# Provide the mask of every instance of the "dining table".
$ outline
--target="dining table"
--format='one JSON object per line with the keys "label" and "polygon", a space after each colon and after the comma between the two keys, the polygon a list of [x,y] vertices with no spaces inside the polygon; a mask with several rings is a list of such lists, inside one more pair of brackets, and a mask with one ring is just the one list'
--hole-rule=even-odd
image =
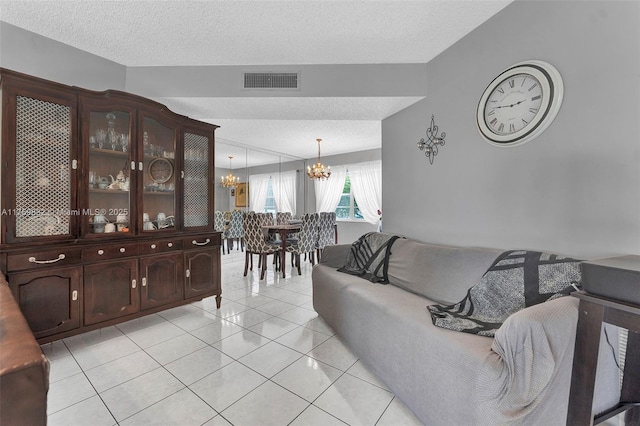
{"label": "dining table", "polygon": [[286,279],[286,257],[287,235],[295,233],[300,232],[302,223],[297,221],[292,221],[287,224],[273,225],[266,225],[262,226],[263,231],[269,234],[279,234],[281,241],[281,252],[282,250],[281,263],[282,277]]}

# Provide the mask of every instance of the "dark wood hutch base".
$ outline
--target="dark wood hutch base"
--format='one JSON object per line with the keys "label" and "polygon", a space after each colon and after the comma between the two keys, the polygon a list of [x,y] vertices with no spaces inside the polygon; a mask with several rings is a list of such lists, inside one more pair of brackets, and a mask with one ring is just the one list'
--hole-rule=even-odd
{"label": "dark wood hutch base", "polygon": [[175,114],[162,105],[148,99],[118,91],[95,92],[67,86],[0,68],[0,87],[2,100],[1,217],[0,269],[7,279],[10,289],[38,342],[44,343],[118,323],[215,295],[218,309],[221,302],[220,233],[213,231],[214,133],[217,126]]}

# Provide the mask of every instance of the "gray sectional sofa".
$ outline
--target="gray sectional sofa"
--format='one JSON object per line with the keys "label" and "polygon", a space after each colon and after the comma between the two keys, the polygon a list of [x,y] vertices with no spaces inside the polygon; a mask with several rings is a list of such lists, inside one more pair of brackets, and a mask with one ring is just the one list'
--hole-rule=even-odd
{"label": "gray sectional sofa", "polygon": [[[312,271],[314,308],[364,363],[427,425],[565,425],[578,310],[578,300],[573,297],[563,297],[526,308],[510,316],[492,338],[440,328],[433,325],[427,306],[434,304],[453,304],[463,299],[470,287],[477,283],[502,250],[453,247],[425,244],[409,239],[399,239],[392,245],[388,271],[390,285],[377,284],[336,270],[344,265],[351,245],[328,246],[324,249],[320,263]],[[617,403],[619,396],[619,375],[612,346],[603,341],[600,347],[599,365],[594,400],[594,412],[604,411]],[[617,331],[614,327],[608,334],[611,344],[616,347]]]}

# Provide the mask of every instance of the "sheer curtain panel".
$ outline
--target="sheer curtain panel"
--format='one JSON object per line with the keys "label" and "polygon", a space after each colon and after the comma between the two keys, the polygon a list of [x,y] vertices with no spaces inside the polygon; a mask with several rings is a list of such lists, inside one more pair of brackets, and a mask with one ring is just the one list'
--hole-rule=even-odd
{"label": "sheer curtain panel", "polygon": [[349,175],[351,183],[351,190],[364,219],[371,224],[375,224],[379,222],[379,217],[378,210],[382,211],[382,202],[381,185],[382,181],[381,166],[381,161],[374,161],[349,165]]}
{"label": "sheer curtain panel", "polygon": [[257,212],[261,212],[265,209],[269,181],[271,178],[271,174],[263,174],[259,175],[250,175],[249,180],[250,210]]}
{"label": "sheer curtain panel", "polygon": [[329,179],[325,180],[314,180],[314,187],[316,199],[316,212],[334,212],[340,200],[345,183],[347,168],[346,166],[336,166],[331,168],[331,175]]}
{"label": "sheer curtain panel", "polygon": [[292,171],[282,172],[277,176],[272,177],[272,188],[277,208],[281,212],[291,212],[295,217],[296,213],[296,192],[297,188],[296,184],[297,180],[297,172],[293,169]]}

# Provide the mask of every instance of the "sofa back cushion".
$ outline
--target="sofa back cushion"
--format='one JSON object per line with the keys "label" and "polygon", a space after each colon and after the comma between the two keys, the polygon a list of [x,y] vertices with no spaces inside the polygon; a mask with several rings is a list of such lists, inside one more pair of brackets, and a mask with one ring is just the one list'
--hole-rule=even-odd
{"label": "sofa back cushion", "polygon": [[410,239],[399,239],[393,244],[389,261],[388,275],[390,283],[404,289],[424,296],[434,301],[444,304],[455,304],[465,297],[469,288],[476,284],[502,251],[497,249],[453,247],[421,243]]}

